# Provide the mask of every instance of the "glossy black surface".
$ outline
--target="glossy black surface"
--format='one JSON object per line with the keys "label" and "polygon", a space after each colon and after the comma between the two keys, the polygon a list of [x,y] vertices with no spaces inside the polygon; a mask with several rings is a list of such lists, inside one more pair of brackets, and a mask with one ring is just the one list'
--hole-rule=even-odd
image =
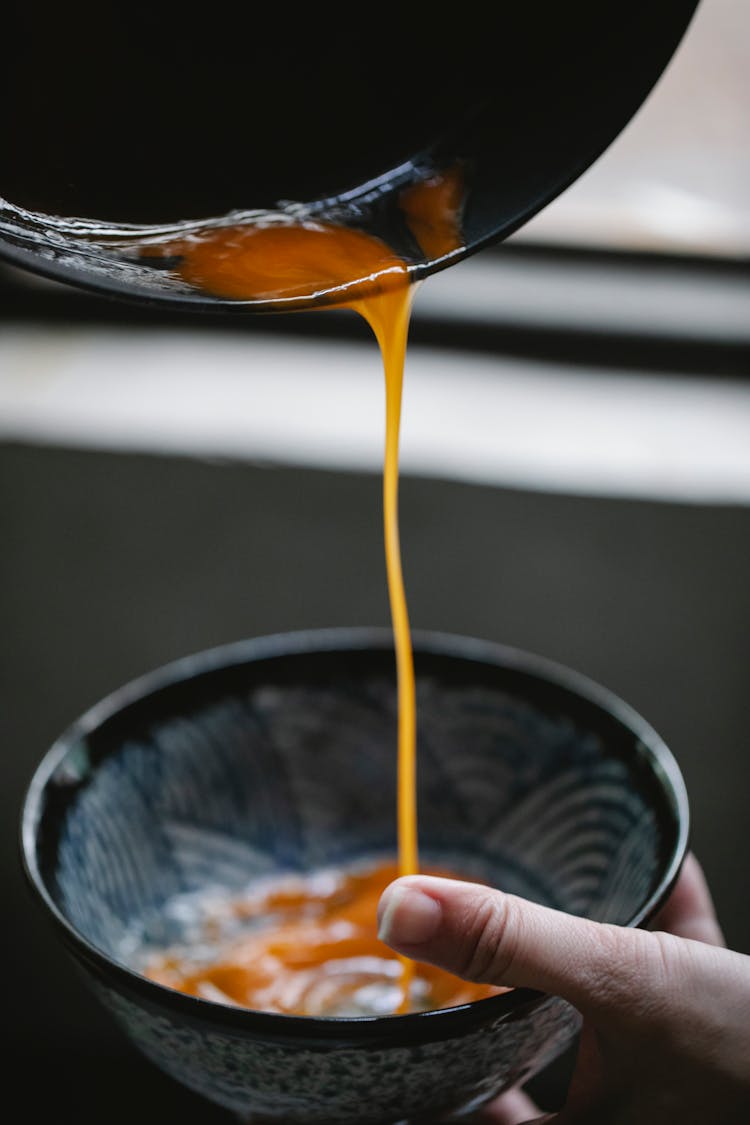
{"label": "glossy black surface", "polygon": [[[418,6],[382,5],[363,22],[335,12],[279,22],[277,10],[223,3],[212,7],[210,24],[183,19],[181,6],[157,2],[146,15],[78,0],[66,6],[12,4],[3,21],[8,50],[1,77],[3,101],[14,109],[0,121],[0,197],[33,213],[152,224],[222,215],[234,209],[273,209],[290,200],[334,210],[336,219],[380,234],[403,256],[417,279],[447,263],[426,258],[406,229],[395,199],[401,187],[431,171],[459,164],[466,170],[463,255],[509,234],[573,181],[611,143],[643,101],[667,64],[695,9],[694,0],[636,0],[604,6],[581,0],[561,4],[465,5],[451,18]],[[191,292],[153,268],[124,263],[106,250],[104,271],[79,237],[63,248],[45,234],[44,223],[0,216],[0,253],[26,268],[131,298],[212,308],[215,300]]]}

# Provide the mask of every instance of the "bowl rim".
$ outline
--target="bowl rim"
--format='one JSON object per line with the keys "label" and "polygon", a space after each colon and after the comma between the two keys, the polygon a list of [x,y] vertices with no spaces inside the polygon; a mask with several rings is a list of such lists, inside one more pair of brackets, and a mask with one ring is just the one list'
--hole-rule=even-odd
{"label": "bowl rim", "polygon": [[[255,1038],[331,1046],[332,1040],[356,1044],[375,1041],[387,1045],[444,1039],[495,1020],[517,1018],[551,1000],[549,995],[526,987],[453,1007],[399,1015],[314,1017],[284,1014],[231,1006],[192,996],[150,980],[100,949],[75,927],[56,904],[37,862],[37,837],[43,819],[45,790],[58,766],[74,745],[124,708],[179,683],[244,664],[255,664],[278,658],[351,651],[393,651],[393,632],[388,627],[350,626],[273,633],[240,639],[191,653],[154,668],[116,688],[86,710],[59,735],[35,767],[22,802],[20,822],[20,860],[28,886],[59,929],[67,949],[104,985],[115,979],[123,992],[133,994],[152,1006],[166,1004],[191,1024],[211,1022]],[[675,885],[688,849],[690,816],[686,786],[675,757],[655,729],[616,693],[568,666],[532,652],[490,640],[442,631],[414,629],[411,634],[415,660],[422,654],[468,661],[514,672],[558,688],[604,712],[633,735],[674,817],[675,837],[661,876],[649,896],[624,925],[632,928],[644,926],[660,908]]]}

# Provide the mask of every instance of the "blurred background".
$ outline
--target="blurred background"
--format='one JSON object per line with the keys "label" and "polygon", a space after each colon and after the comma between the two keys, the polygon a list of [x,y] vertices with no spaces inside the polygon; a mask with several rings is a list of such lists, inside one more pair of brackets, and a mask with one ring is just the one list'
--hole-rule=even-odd
{"label": "blurred background", "polygon": [[[750,779],[747,743],[750,610],[750,9],[744,0],[704,0],[675,58],[642,110],[594,168],[508,242],[427,280],[417,294],[407,366],[402,443],[401,533],[412,626],[475,635],[530,650],[570,665],[617,692],[646,717],[672,748],[686,779],[692,805],[692,844],[706,868],[730,946],[750,954],[746,805]],[[43,1080],[23,1089],[27,1113],[54,1111],[57,1122],[198,1120],[224,1122],[228,1115],[196,1102],[133,1055],[82,987],[22,882],[16,844],[18,812],[33,767],[62,728],[105,693],[174,657],[246,636],[319,626],[389,623],[379,504],[384,392],[378,354],[365,326],[354,315],[330,312],[279,318],[186,319],[122,305],[0,266],[0,568],[3,882],[9,1008],[2,1029],[19,1081],[31,1059]],[[563,1072],[540,1091],[552,1107],[565,1083]]]}

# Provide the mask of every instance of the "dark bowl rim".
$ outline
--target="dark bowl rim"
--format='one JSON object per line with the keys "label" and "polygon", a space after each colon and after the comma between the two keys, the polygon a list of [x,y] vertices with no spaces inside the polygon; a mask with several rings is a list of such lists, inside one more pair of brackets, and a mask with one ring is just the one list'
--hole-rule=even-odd
{"label": "dark bowl rim", "polygon": [[[21,864],[29,887],[61,931],[66,946],[100,981],[117,980],[125,991],[139,995],[144,1001],[169,1007],[191,1022],[217,1024],[253,1038],[330,1046],[332,1040],[355,1044],[376,1041],[386,1045],[443,1039],[495,1020],[516,1018],[550,1000],[547,994],[521,987],[496,996],[445,1009],[401,1015],[350,1017],[303,1017],[234,1007],[187,995],[150,980],[101,951],[73,926],[56,904],[39,869],[36,844],[45,789],[69,748],[125,707],[179,683],[236,666],[282,657],[341,651],[393,650],[393,633],[388,627],[347,626],[275,633],[233,641],[180,657],[125,683],[94,704],[68,726],[45,753],[33,773],[22,802],[20,825]],[[456,658],[514,671],[565,690],[606,713],[634,735],[643,750],[654,777],[673,812],[676,834],[664,871],[650,896],[624,925],[643,927],[661,907],[677,881],[688,847],[690,824],[689,802],[683,777],[672,752],[650,724],[618,695],[578,671],[541,655],[489,640],[446,632],[414,629],[412,633],[413,653]]]}

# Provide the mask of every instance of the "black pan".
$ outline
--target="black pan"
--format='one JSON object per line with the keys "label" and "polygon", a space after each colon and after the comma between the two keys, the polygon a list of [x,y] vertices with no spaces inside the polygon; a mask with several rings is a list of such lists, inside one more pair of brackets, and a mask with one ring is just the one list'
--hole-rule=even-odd
{"label": "black pan", "polygon": [[[415,281],[512,233],[568,186],[607,148],[637,111],[666,67],[693,15],[696,0],[517,0],[513,3],[462,3],[440,17],[438,5],[390,4],[310,8],[216,2],[198,8],[161,2],[138,5],[70,0],[64,4],[9,1],[4,11],[4,61],[0,78],[0,256],[39,274],[123,297],[206,310],[274,311],[274,303],[223,301],[191,288],[161,263],[157,269],[128,252],[128,240],[217,221],[236,211],[253,216],[328,218],[378,234],[404,258]],[[461,250],[432,258],[415,245],[396,202],[404,186],[455,164],[465,173]]]}

